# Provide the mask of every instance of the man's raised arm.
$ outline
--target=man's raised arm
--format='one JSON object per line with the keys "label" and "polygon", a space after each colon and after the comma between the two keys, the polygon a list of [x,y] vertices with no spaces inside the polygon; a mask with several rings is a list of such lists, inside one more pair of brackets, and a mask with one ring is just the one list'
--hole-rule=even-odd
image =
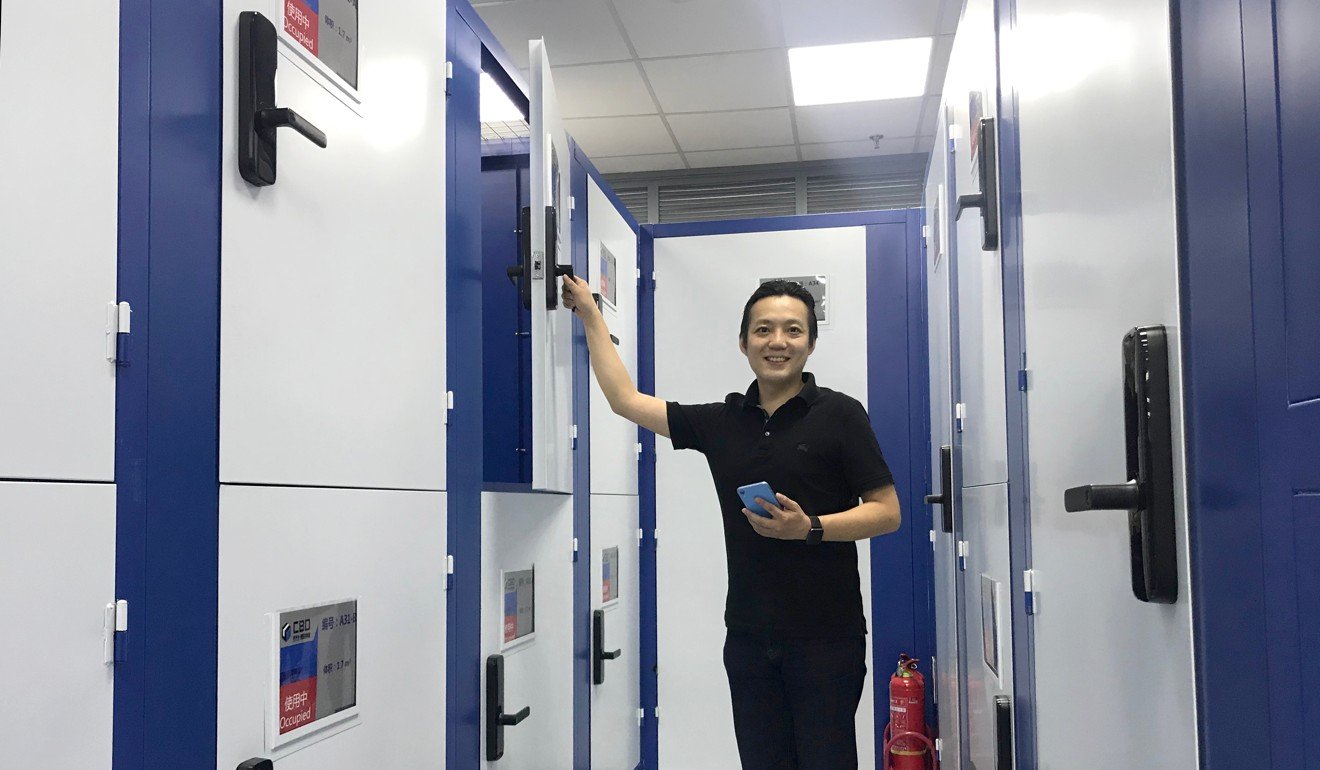
{"label": "man's raised arm", "polygon": [[583,323],[588,343],[591,366],[613,412],[661,436],[669,437],[669,429],[666,403],[661,399],[639,392],[631,379],[610,338],[610,333],[592,295],[589,284],[580,278],[565,275],[562,282],[562,301]]}

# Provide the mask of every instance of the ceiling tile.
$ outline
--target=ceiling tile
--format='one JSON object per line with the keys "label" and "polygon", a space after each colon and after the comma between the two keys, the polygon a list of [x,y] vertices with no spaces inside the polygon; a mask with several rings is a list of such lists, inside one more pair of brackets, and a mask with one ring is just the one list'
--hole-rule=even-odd
{"label": "ceiling tile", "polygon": [[734,112],[671,114],[666,117],[683,152],[784,145],[794,144],[792,125],[787,107],[765,110],[754,110]]}
{"label": "ceiling tile", "polygon": [[520,68],[528,67],[528,40],[544,37],[552,65],[578,64],[631,59],[631,54],[604,0],[561,0],[557,2],[538,2],[534,0],[477,5],[476,10]]}
{"label": "ceiling tile", "polygon": [[940,32],[939,2],[931,0],[831,0],[827,3],[798,0],[778,0],[782,13],[785,42],[788,47],[823,45],[934,36]]}
{"label": "ceiling tile", "polygon": [[781,147],[764,147],[694,152],[687,152],[686,157],[692,167],[709,167],[794,162],[798,159],[796,146],[783,146]]}
{"label": "ceiling tile", "polygon": [[778,0],[614,0],[626,32],[640,58],[651,58],[782,47],[783,41]]}
{"label": "ceiling tile", "polygon": [[924,97],[914,98],[799,107],[795,109],[799,140],[804,143],[814,143],[867,140],[872,134],[882,134],[888,137],[911,137],[917,134]]}
{"label": "ceiling tile", "polygon": [[611,157],[592,158],[593,164],[603,173],[609,174],[682,169],[684,165],[681,155],[674,153],[665,154],[638,155]]}
{"label": "ceiling tile", "polygon": [[572,119],[564,121],[566,130],[591,158],[625,155],[672,153],[676,148],[660,117],[652,115],[647,116]]}
{"label": "ceiling tile", "polygon": [[880,155],[909,154],[914,152],[914,137],[905,137],[881,140],[878,151],[871,140],[808,144],[801,145],[803,159],[808,161],[815,160],[870,157]]}
{"label": "ceiling tile", "polygon": [[566,118],[594,117],[648,114],[658,112],[635,63],[630,61],[618,63],[554,67],[552,71],[558,97],[561,115]]}
{"label": "ceiling tile", "polygon": [[644,61],[643,65],[662,109],[667,112],[702,112],[788,106],[788,81],[786,52],[781,50]]}

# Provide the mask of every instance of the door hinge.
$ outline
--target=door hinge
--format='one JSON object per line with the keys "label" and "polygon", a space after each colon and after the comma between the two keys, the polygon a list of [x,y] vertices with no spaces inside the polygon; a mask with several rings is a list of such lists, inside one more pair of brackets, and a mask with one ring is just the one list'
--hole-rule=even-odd
{"label": "door hinge", "polygon": [[922,232],[923,244],[928,250],[930,246],[931,225],[922,225]]}
{"label": "door hinge", "polygon": [[107,303],[106,352],[107,361],[113,363],[117,366],[124,366],[128,364],[126,353],[126,338],[131,330],[131,307],[129,302]]}
{"label": "door hinge", "polygon": [[126,661],[128,636],[128,604],[126,600],[120,600],[107,604],[104,609],[103,632],[104,661],[107,665]]}
{"label": "door hinge", "polygon": [[445,94],[447,98],[452,95],[450,84],[454,76],[454,69],[452,61],[445,61]]}
{"label": "door hinge", "polygon": [[576,424],[572,424],[570,433],[571,435],[571,449],[577,449],[578,431],[578,427]]}
{"label": "door hinge", "polygon": [[942,739],[937,737],[934,741],[934,745],[937,758],[939,760],[942,762]]}
{"label": "door hinge", "polygon": [[637,539],[640,547],[644,539],[644,531],[642,528],[638,528],[637,533]]}
{"label": "door hinge", "polygon": [[452,590],[454,581],[455,561],[453,554],[448,554],[446,557],[446,590]]}
{"label": "door hinge", "polygon": [[957,544],[957,554],[959,571],[966,571],[967,563],[968,541],[964,540],[960,540]]}
{"label": "door hinge", "polygon": [[636,455],[641,456],[643,452],[643,445],[641,442],[637,442],[634,446]]}
{"label": "door hinge", "polygon": [[446,407],[445,411],[444,424],[447,425],[450,423],[450,413],[453,411],[455,402],[454,399],[454,392],[450,390],[446,392]]}
{"label": "door hinge", "polygon": [[636,720],[639,727],[641,726],[644,718],[644,709],[639,707],[636,711]]}
{"label": "door hinge", "polygon": [[1026,392],[1029,388],[1030,380],[1030,370],[1022,369],[1017,372],[1018,378],[1018,391]]}
{"label": "door hinge", "polygon": [[1023,579],[1025,610],[1028,615],[1035,615],[1038,604],[1038,599],[1037,590],[1035,587],[1035,578],[1034,569],[1023,570]]}
{"label": "door hinge", "polygon": [[576,563],[578,561],[579,551],[579,539],[575,537],[572,540],[572,562]]}
{"label": "door hinge", "polygon": [[658,548],[658,528],[654,528],[652,531],[653,548]]}
{"label": "door hinge", "polygon": [[966,415],[966,405],[963,403],[957,403],[955,406],[955,431],[961,433],[964,429],[964,423]]}
{"label": "door hinge", "polygon": [[929,531],[929,539],[932,545],[936,544],[936,533],[933,529]]}
{"label": "door hinge", "polygon": [[659,721],[660,717],[660,708],[657,704],[657,706],[653,707],[653,716],[655,720]]}
{"label": "door hinge", "polygon": [[576,201],[575,196],[570,196],[569,200],[570,220],[575,218],[576,205]]}

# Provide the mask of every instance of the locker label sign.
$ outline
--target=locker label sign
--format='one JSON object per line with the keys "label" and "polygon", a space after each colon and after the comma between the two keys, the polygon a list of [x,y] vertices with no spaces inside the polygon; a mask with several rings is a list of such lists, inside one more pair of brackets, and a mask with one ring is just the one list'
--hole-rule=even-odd
{"label": "locker label sign", "polygon": [[289,37],[353,88],[358,88],[358,0],[283,0],[283,30]]}
{"label": "locker label sign", "polygon": [[357,601],[353,600],[279,612],[277,626],[278,672],[276,714],[279,737],[342,713],[356,706],[356,683]]}
{"label": "locker label sign", "polygon": [[617,283],[616,277],[617,269],[617,259],[602,242],[600,249],[599,292],[602,300],[613,308],[617,308],[617,295],[616,291]]}
{"label": "locker label sign", "polygon": [[616,546],[602,550],[602,593],[601,600],[604,605],[616,601],[619,597],[619,548]]}
{"label": "locker label sign", "polygon": [[502,647],[506,647],[526,639],[533,634],[535,623],[535,584],[534,568],[523,570],[501,572],[503,601],[502,624]]}

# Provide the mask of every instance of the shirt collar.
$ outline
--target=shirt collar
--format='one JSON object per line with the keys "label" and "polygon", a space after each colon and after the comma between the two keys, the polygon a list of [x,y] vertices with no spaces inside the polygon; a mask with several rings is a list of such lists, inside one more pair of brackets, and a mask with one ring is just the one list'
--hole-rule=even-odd
{"label": "shirt collar", "polygon": [[[800,398],[808,407],[819,398],[819,389],[815,381],[814,374],[807,372],[802,373],[803,388],[790,401]],[[758,381],[753,380],[745,394],[744,408],[760,408],[761,404]]]}

